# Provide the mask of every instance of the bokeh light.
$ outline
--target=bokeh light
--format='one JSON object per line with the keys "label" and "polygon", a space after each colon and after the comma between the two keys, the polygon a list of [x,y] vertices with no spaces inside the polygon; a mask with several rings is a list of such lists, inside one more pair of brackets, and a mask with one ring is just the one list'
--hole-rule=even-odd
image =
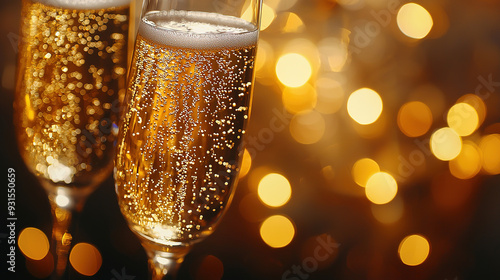
{"label": "bokeh light", "polygon": [[433,117],[430,109],[425,103],[417,101],[412,101],[403,105],[398,112],[397,123],[400,129],[406,136],[411,137],[418,137],[423,135],[428,132],[431,126],[433,121]]}
{"label": "bokeh light", "polygon": [[462,148],[462,142],[461,138],[455,130],[451,128],[446,127],[439,129],[432,134],[430,141],[430,145],[432,153],[439,159],[444,161],[448,161],[453,159],[459,155]]}
{"label": "bokeh light", "polygon": [[382,112],[383,107],[383,103],[381,98],[377,92],[371,89],[367,88],[362,88],[355,91],[349,96],[347,104],[347,109],[350,117],[360,124],[365,125],[370,124],[376,121],[379,117]]}
{"label": "bokeh light", "polygon": [[266,0],[266,4],[273,8],[274,10],[279,11],[283,11],[288,10],[294,6],[298,1],[299,0]]}
{"label": "bokeh light", "polygon": [[317,95],[315,89],[308,82],[302,86],[294,88],[288,87],[283,90],[282,97],[282,101],[284,106],[289,112],[294,113],[299,113],[297,112],[312,110],[317,103]]}
{"label": "bokeh light", "polygon": [[296,14],[291,12],[286,12],[281,15],[281,23],[282,21],[281,31],[285,33],[302,32],[305,28],[304,23],[300,17]]}
{"label": "bokeh light", "polygon": [[342,71],[348,60],[348,49],[347,44],[340,39],[335,37],[328,37],[321,40],[318,44],[318,49],[320,53],[322,61],[322,65],[327,66],[331,71],[338,72]]}
{"label": "bokeh light", "polygon": [[19,248],[24,255],[28,258],[35,260],[42,260],[46,256],[49,251],[50,245],[47,237],[41,230],[32,227],[28,227],[24,229],[19,233],[18,244]]}
{"label": "bokeh light", "polygon": [[371,204],[371,211],[376,220],[384,224],[391,224],[396,222],[400,220],[403,215],[404,211],[404,203],[402,199],[396,196],[393,200],[386,204]]}
{"label": "bokeh light", "polygon": [[482,167],[481,156],[479,148],[474,142],[470,141],[464,141],[462,147],[460,154],[454,159],[449,162],[449,167],[451,174],[457,178],[462,179],[469,179],[473,177],[478,174]]}
{"label": "bokeh light", "polygon": [[324,119],[322,115],[316,111],[312,110],[296,114],[292,119],[290,123],[290,132],[293,138],[298,142],[302,144],[313,144],[319,141],[323,137],[326,128]]}
{"label": "bokeh light", "polygon": [[397,24],[400,30],[407,36],[411,38],[417,39],[421,39],[427,36],[431,29],[433,25],[433,21],[431,16],[429,12],[423,7],[415,3],[407,3],[402,6],[399,11],[397,15]]}
{"label": "bokeh light", "polygon": [[268,28],[274,20],[276,17],[276,13],[274,9],[265,3],[263,3],[262,8],[262,13],[260,30],[262,31]]}
{"label": "bokeh light", "polygon": [[486,105],[484,102],[478,95],[474,94],[466,94],[458,99],[456,103],[465,103],[471,105],[475,110],[478,116],[479,120],[478,126],[480,126],[484,121],[486,117],[487,109],[486,110]]}
{"label": "bokeh light", "polygon": [[56,204],[60,207],[64,207],[63,208],[69,205],[71,201],[70,201],[69,197],[64,194],[58,194],[57,196],[56,194],[55,200]]}
{"label": "bokeh light", "polygon": [[466,103],[457,103],[450,108],[447,115],[447,120],[448,126],[456,131],[459,136],[467,136],[473,133],[477,128],[479,124],[479,118],[477,113],[474,107]]}
{"label": "bokeh light", "polygon": [[39,279],[43,279],[47,278],[53,273],[54,269],[54,258],[51,252],[49,251],[43,259],[39,260],[34,260],[30,258],[26,257],[26,268],[31,275]]}
{"label": "bokeh light", "polygon": [[482,160],[482,167],[484,171],[488,173],[493,175],[500,174],[500,134],[490,134],[483,137],[480,141],[479,146],[483,157]]}
{"label": "bokeh light", "polygon": [[403,263],[409,266],[416,266],[422,264],[427,258],[429,254],[430,250],[430,245],[426,238],[420,235],[415,234],[406,237],[403,239],[399,246],[398,252],[401,260]]}
{"label": "bokeh light", "polygon": [[316,81],[316,88],[317,100],[315,110],[323,114],[332,114],[337,112],[342,106],[344,98],[344,91],[340,83],[333,79],[325,76],[326,77],[319,77]]}
{"label": "bokeh light", "polygon": [[215,256],[213,255],[207,255],[202,260],[196,273],[196,280],[221,280],[224,273],[224,266],[221,260]]}
{"label": "bokeh light", "polygon": [[256,75],[262,72],[264,72],[265,75],[267,70],[270,70],[265,66],[269,66],[269,60],[270,62],[273,58],[273,49],[269,43],[265,40],[261,39],[259,39],[257,52],[255,62],[255,66]]}
{"label": "bokeh light", "polygon": [[287,178],[280,174],[274,173],[270,173],[263,177],[260,182],[258,186],[258,195],[262,202],[269,206],[274,207],[278,207],[282,206],[287,203],[291,196],[292,191],[291,186]]}
{"label": "bokeh light", "polygon": [[275,248],[281,248],[286,246],[292,241],[295,234],[295,227],[291,220],[284,216],[280,215],[275,215],[267,218],[261,225],[260,230],[260,234],[263,241],[269,246]]}
{"label": "bokeh light", "polygon": [[[261,21],[260,30],[262,31],[268,28],[269,27],[276,17],[276,13],[275,9],[274,9],[265,3],[262,4],[261,15]],[[243,13],[241,17],[246,20],[252,22],[254,13],[252,5],[249,5],[245,11]]]}
{"label": "bokeh light", "polygon": [[379,165],[373,160],[369,158],[363,158],[361,159],[356,161],[353,166],[352,168],[352,172],[351,172],[354,180],[359,186],[364,187],[365,187],[368,180],[371,176],[380,171]]}
{"label": "bokeh light", "polygon": [[393,200],[397,193],[398,189],[397,183],[393,176],[388,173],[384,172],[377,172],[371,176],[368,180],[366,184],[365,191],[366,196],[372,203],[379,204],[384,204],[388,203]]}
{"label": "bokeh light", "polygon": [[303,55],[296,53],[287,53],[279,58],[276,65],[276,74],[280,82],[289,87],[299,87],[303,85],[311,78],[312,72],[312,68],[310,62]]}
{"label": "bokeh light", "polygon": [[252,163],[252,159],[247,149],[245,149],[244,152],[242,160],[241,167],[239,175],[239,178],[242,178],[247,175],[251,167]]}
{"label": "bokeh light", "polygon": [[102,264],[102,258],[100,253],[98,249],[92,245],[87,243],[77,243],[73,248],[70,253],[69,260],[74,269],[81,274],[87,276],[92,276],[97,273],[100,268]]}

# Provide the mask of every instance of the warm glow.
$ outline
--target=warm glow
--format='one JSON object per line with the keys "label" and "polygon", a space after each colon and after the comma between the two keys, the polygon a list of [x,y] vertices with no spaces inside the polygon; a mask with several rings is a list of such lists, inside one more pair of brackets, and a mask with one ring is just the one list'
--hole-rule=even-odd
{"label": "warm glow", "polygon": [[481,158],[480,154],[479,149],[476,144],[470,141],[464,141],[460,154],[454,159],[449,162],[449,167],[451,174],[457,178],[462,179],[468,179],[474,177],[481,169]]}
{"label": "warm glow", "polygon": [[[264,3],[263,2],[261,13],[262,13],[261,17],[261,21],[260,30],[262,31],[269,27],[269,25],[273,22],[276,17],[276,13],[275,10],[268,5]],[[242,15],[241,17],[246,20],[252,22],[253,22],[253,18],[254,12],[252,5],[249,5],[248,7]]]}
{"label": "warm glow", "polygon": [[239,177],[240,178],[244,177],[249,171],[251,167],[252,161],[252,159],[247,149],[245,149],[240,170]]}
{"label": "warm glow", "polygon": [[354,120],[360,124],[365,125],[370,124],[376,121],[379,117],[382,112],[383,107],[383,103],[381,98],[378,93],[371,89],[367,88],[362,88],[353,92],[349,97],[347,104],[347,109],[349,114]]}
{"label": "warm glow", "polygon": [[290,123],[290,132],[292,137],[298,142],[302,144],[313,144],[319,141],[323,136],[325,132],[325,121],[322,115],[315,111],[308,111],[299,113],[293,117]]}
{"label": "warm glow", "polygon": [[372,203],[379,204],[385,204],[393,200],[397,193],[398,189],[397,183],[393,176],[385,172],[377,172],[371,176],[368,180],[366,184],[365,191],[366,196]]}
{"label": "warm glow", "polygon": [[458,103],[452,106],[448,112],[447,118],[448,126],[453,129],[461,136],[467,136],[473,133],[477,128],[479,124],[479,118],[477,113],[474,107],[466,103]]}
{"label": "warm glow", "polygon": [[292,87],[299,87],[305,84],[310,78],[312,74],[312,68],[310,62],[303,55],[296,53],[288,53],[280,57],[276,65],[276,73],[278,78],[285,86]]}
{"label": "warm glow", "polygon": [[66,195],[62,194],[58,194],[57,196],[56,194],[55,200],[56,204],[60,207],[65,207],[69,205],[70,204],[70,200]]}
{"label": "warm glow", "polygon": [[281,248],[287,246],[292,240],[295,234],[295,228],[291,220],[281,215],[275,215],[266,219],[262,224],[260,228],[260,233],[261,237],[265,243],[271,247],[276,248]]}
{"label": "warm glow", "polygon": [[403,239],[399,246],[398,250],[401,261],[405,264],[409,266],[416,266],[422,264],[427,258],[429,254],[430,250],[430,245],[426,238],[420,235],[410,235]]}
{"label": "warm glow", "polygon": [[344,91],[340,83],[328,77],[321,77],[316,80],[316,88],[317,100],[315,110],[321,113],[326,114],[332,114],[337,112],[341,107],[343,103],[344,97]]}
{"label": "warm glow", "polygon": [[321,57],[323,65],[328,67],[331,71],[338,72],[342,71],[348,59],[348,49],[347,44],[340,39],[334,37],[330,37],[322,40],[318,43],[318,47]]}
{"label": "warm glow", "polygon": [[282,32],[286,33],[299,32],[304,30],[304,24],[300,17],[297,14],[289,12],[283,15],[284,18],[284,22],[282,28],[281,27]]}
{"label": "warm glow", "polygon": [[69,260],[74,269],[81,274],[87,276],[92,276],[97,273],[100,268],[102,264],[102,258],[99,250],[92,245],[87,243],[77,243],[73,248],[70,253]]}
{"label": "warm glow", "polygon": [[289,112],[294,113],[299,113],[297,112],[312,110],[317,102],[317,95],[315,90],[310,84],[306,83],[306,84],[300,87],[294,88],[288,87],[283,90],[282,97],[282,101],[284,106]]}
{"label": "warm glow", "polygon": [[386,224],[391,224],[396,222],[402,218],[404,210],[404,204],[402,199],[397,197],[388,203],[383,205],[373,204],[371,206],[372,215],[380,222]]}
{"label": "warm glow", "polygon": [[272,60],[273,54],[273,50],[269,43],[263,39],[259,39],[256,57],[255,60],[255,66],[254,66],[256,73],[260,72],[262,70],[266,70],[266,65],[268,65],[269,61]]}
{"label": "warm glow", "polygon": [[267,4],[271,7],[277,11],[283,11],[288,10],[294,6],[297,2],[299,0],[265,0],[266,4]]}
{"label": "warm glow", "polygon": [[433,21],[431,16],[429,12],[423,7],[415,3],[407,3],[401,7],[397,15],[397,24],[400,30],[407,36],[411,38],[417,39],[421,39],[428,35],[433,25]]}
{"label": "warm glow", "polygon": [[276,13],[274,9],[267,5],[268,4],[263,3],[262,6],[262,14],[260,30],[262,31],[268,28],[274,20],[276,17]]}
{"label": "warm glow", "polygon": [[479,123],[478,126],[480,126],[484,121],[486,117],[486,110],[487,112],[486,106],[484,102],[478,95],[474,94],[466,94],[458,99],[456,103],[465,103],[471,105],[475,110],[477,114],[479,119]]}
{"label": "warm glow", "polygon": [[431,126],[433,121],[433,117],[431,111],[427,105],[421,102],[417,101],[413,101],[405,104],[401,107],[398,113],[397,122],[400,129],[406,136],[411,137],[418,137],[424,135],[429,130]]}
{"label": "warm glow", "polygon": [[278,207],[282,206],[287,203],[291,196],[292,189],[290,184],[286,177],[280,174],[275,173],[271,173],[263,177],[260,182],[258,186],[258,195],[262,202],[269,206],[274,207]]}
{"label": "warm glow", "polygon": [[224,272],[224,268],[223,263],[220,259],[215,256],[211,255],[206,255],[208,256],[204,257],[196,273],[196,277],[195,280],[218,280],[222,279]]}
{"label": "warm glow", "polygon": [[364,158],[355,162],[355,163],[352,168],[352,175],[355,182],[360,186],[365,187],[368,180],[372,175],[380,171],[379,165],[373,160],[369,158]]}
{"label": "warm glow", "polygon": [[19,248],[24,255],[28,258],[35,260],[42,260],[46,256],[49,251],[49,247],[50,247],[48,239],[46,235],[40,230],[32,227],[29,227],[24,229],[20,232],[18,240],[18,244]]}
{"label": "warm glow", "polygon": [[483,169],[488,173],[493,175],[500,174],[500,134],[489,134],[491,135],[484,136],[481,140],[479,146],[483,156],[482,165]]}
{"label": "warm glow", "polygon": [[430,146],[433,154],[439,159],[444,161],[448,161],[454,159],[459,155],[462,148],[462,142],[461,138],[454,129],[446,127],[438,130],[433,133],[430,140]]}

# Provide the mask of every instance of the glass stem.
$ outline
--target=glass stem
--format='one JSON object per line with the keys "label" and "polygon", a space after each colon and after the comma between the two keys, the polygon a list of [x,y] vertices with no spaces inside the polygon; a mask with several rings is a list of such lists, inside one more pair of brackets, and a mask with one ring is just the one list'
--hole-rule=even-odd
{"label": "glass stem", "polygon": [[151,280],[172,280],[176,279],[179,268],[183,261],[185,256],[189,250],[189,247],[177,248],[169,252],[161,250],[156,250],[148,246],[144,246],[146,250],[148,257],[148,268]]}
{"label": "glass stem", "polygon": [[51,206],[52,218],[52,239],[51,248],[54,258],[54,270],[51,279],[62,279],[65,274],[73,237],[72,234],[75,230],[75,221],[78,221],[77,216],[83,205],[83,201],[76,199],[70,195],[53,194],[49,192],[49,198]]}

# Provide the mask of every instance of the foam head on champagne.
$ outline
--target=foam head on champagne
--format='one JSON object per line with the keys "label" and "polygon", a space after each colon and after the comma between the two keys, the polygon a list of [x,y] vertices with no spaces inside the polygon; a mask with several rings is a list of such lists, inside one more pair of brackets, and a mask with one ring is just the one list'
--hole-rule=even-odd
{"label": "foam head on champagne", "polygon": [[128,6],[132,0],[38,0],[39,3],[46,5],[70,9],[101,9],[115,7],[119,7]]}
{"label": "foam head on champagne", "polygon": [[213,13],[177,11],[162,11],[160,12],[151,12],[144,17],[139,28],[139,34],[146,38],[162,45],[168,45],[174,47],[200,49],[237,48],[253,45],[256,43],[258,35],[257,28],[252,24],[242,19]]}

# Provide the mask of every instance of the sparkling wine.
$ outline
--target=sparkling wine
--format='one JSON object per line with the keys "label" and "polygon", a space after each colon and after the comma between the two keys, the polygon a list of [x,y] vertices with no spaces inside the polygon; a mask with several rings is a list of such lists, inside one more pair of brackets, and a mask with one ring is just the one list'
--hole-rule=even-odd
{"label": "sparkling wine", "polygon": [[140,24],[126,98],[127,110],[121,124],[115,167],[116,189],[121,210],[133,230],[141,236],[158,243],[170,245],[192,242],[210,233],[231,199],[243,151],[242,141],[249,112],[253,78],[253,69],[258,31],[255,26],[241,19],[209,13],[208,12],[153,12],[145,16]]}
{"label": "sparkling wine", "polygon": [[113,144],[118,130],[116,123],[120,114],[120,99],[125,95],[127,52],[127,40],[129,5],[127,0],[92,0],[88,1],[50,0],[23,0],[15,104],[17,135],[20,152],[29,169],[39,178],[45,186],[68,186],[81,188],[94,186],[102,181],[110,172],[115,149]]}

